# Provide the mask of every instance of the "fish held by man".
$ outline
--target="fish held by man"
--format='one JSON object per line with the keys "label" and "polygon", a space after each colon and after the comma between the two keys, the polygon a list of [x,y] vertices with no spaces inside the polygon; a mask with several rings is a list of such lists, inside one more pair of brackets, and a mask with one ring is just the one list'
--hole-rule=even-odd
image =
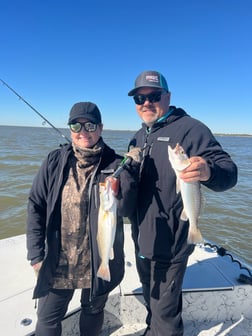
{"label": "fish held by man", "polygon": [[181,195],[183,203],[183,210],[181,214],[181,219],[185,221],[185,220],[189,220],[188,243],[191,244],[203,243],[204,240],[198,227],[198,220],[200,215],[202,203],[202,199],[200,182],[194,182],[188,183],[183,181],[179,176],[181,171],[188,167],[191,163],[183,148],[178,143],[173,149],[168,145],[168,152],[169,158],[171,165],[175,172],[177,178],[176,183],[176,193],[181,192]]}
{"label": "fish held by man", "polygon": [[113,190],[112,182],[108,179],[103,183],[99,183],[99,187],[100,205],[98,217],[98,226],[97,239],[99,254],[101,259],[101,263],[97,272],[97,276],[102,279],[107,281],[111,281],[109,265],[109,260],[114,259],[114,255],[113,246],[115,237],[116,229],[116,212],[117,210],[115,194]]}

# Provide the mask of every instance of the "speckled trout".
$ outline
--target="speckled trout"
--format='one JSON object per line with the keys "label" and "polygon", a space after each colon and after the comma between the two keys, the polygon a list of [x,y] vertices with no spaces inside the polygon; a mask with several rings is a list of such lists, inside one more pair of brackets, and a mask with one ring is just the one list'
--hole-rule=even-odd
{"label": "speckled trout", "polygon": [[188,243],[192,244],[203,243],[203,238],[200,231],[198,227],[198,221],[201,210],[202,200],[200,184],[199,182],[187,183],[180,179],[179,176],[180,172],[186,168],[191,164],[189,159],[184,150],[178,143],[173,150],[169,145],[168,148],[168,152],[169,158],[171,165],[175,172],[177,178],[176,183],[176,193],[181,192],[181,195],[183,203],[183,209],[181,215],[181,220],[189,220]]}
{"label": "speckled trout", "polygon": [[98,219],[98,226],[97,239],[99,254],[101,259],[101,263],[98,270],[97,275],[99,277],[106,281],[110,281],[111,279],[110,275],[109,262],[110,259],[114,259],[114,255],[113,246],[115,237],[116,227],[116,200],[112,188],[111,183],[108,179],[105,183],[99,183],[100,206],[99,210]]}

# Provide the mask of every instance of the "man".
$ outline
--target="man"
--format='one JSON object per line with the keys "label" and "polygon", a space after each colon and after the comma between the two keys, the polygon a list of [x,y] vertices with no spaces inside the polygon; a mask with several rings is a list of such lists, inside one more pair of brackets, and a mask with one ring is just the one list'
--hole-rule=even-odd
{"label": "man", "polygon": [[143,122],[142,127],[131,140],[130,145],[143,148],[143,159],[140,174],[139,194],[135,214],[129,218],[132,224],[132,234],[136,250],[136,262],[148,313],[146,318],[147,328],[144,335],[153,336],[183,336],[182,305],[182,284],[188,258],[195,246],[187,243],[188,228],[189,223],[180,219],[183,208],[181,194],[176,192],[176,177],[168,158],[168,144],[173,148],[179,143],[190,158],[191,165],[180,173],[180,178],[186,182],[198,182],[215,191],[224,191],[234,186],[237,181],[237,167],[226,152],[222,148],[208,128],[198,120],[192,118],[183,110],[170,105],[171,94],[168,88],[167,82],[163,75],[156,71],[144,71],[136,78],[135,86],[127,95],[133,96],[136,106],[136,111]]}

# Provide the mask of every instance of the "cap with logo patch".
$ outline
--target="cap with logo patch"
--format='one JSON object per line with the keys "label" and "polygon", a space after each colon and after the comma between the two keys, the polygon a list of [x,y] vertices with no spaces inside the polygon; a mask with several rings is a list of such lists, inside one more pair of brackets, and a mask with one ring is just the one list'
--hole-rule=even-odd
{"label": "cap with logo patch", "polygon": [[168,92],[169,91],[166,79],[165,78],[162,74],[156,71],[145,71],[141,73],[140,73],[136,79],[135,82],[135,87],[130,92],[129,90],[128,96],[133,96],[139,88],[146,87],[150,87],[163,89]]}

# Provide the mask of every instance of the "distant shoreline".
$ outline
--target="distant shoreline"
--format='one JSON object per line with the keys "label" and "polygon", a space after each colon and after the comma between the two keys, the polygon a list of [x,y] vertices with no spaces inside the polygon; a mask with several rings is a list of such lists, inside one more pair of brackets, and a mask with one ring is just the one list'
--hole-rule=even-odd
{"label": "distant shoreline", "polygon": [[216,136],[231,136],[246,137],[252,137],[252,134],[235,134],[229,133],[231,134],[227,133],[228,134],[224,133],[212,133]]}
{"label": "distant shoreline", "polygon": [[[246,137],[252,137],[252,134],[227,133],[212,133],[216,136],[229,136]],[[46,126],[33,126],[15,125],[0,125],[0,127],[18,127],[43,128],[50,128],[52,127]],[[137,130],[129,130],[111,129],[105,129],[104,127],[104,131],[125,132],[137,132]],[[69,129],[66,127],[57,127],[60,129]]]}

